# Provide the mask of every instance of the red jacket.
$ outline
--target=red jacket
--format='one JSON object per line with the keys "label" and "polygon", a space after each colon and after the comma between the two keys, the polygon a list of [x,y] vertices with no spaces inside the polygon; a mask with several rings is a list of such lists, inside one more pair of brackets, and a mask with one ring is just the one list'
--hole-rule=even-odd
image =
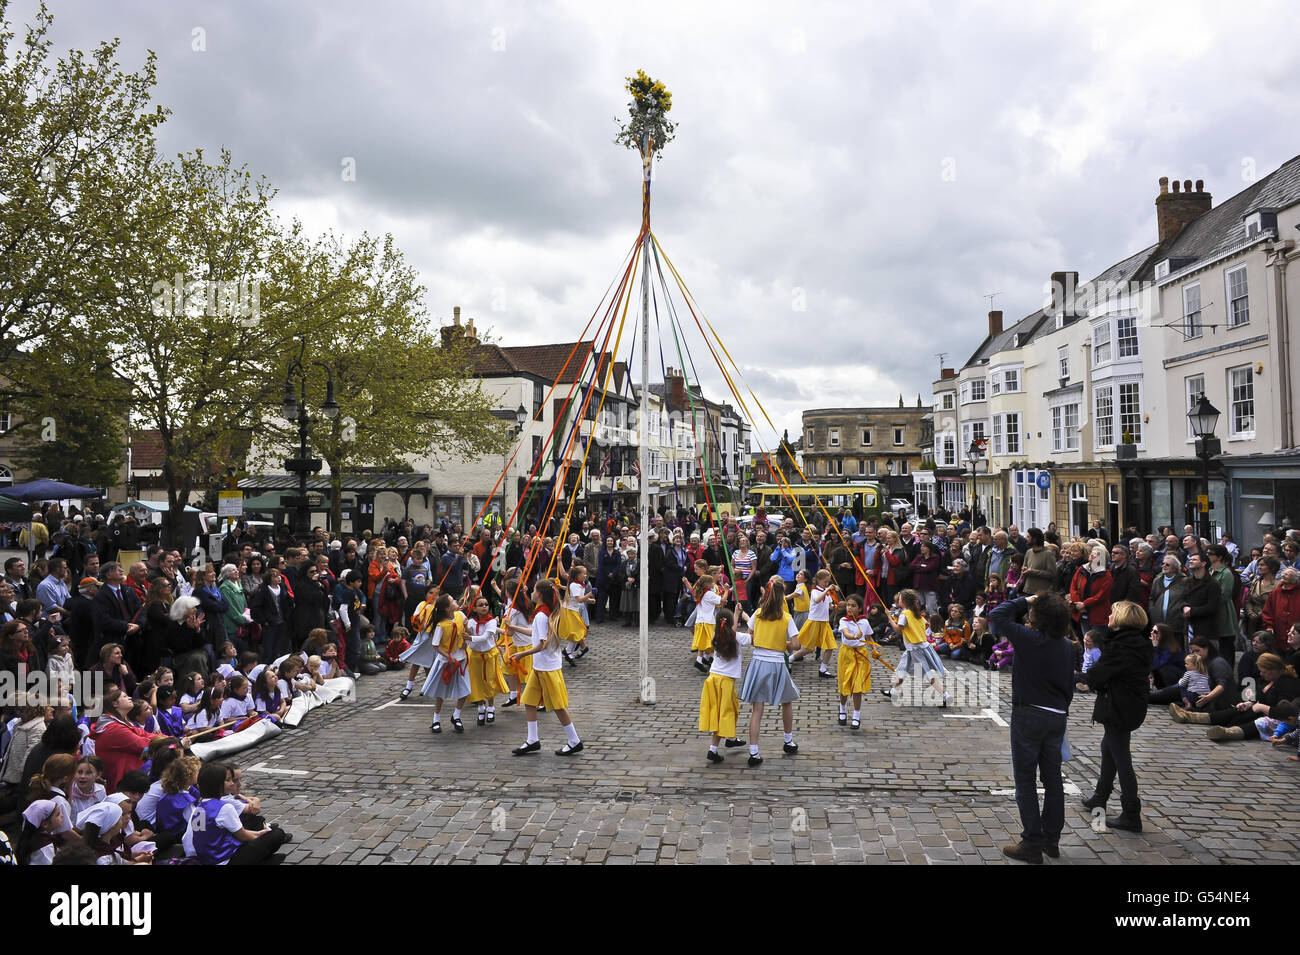
{"label": "red jacket", "polygon": [[155,735],[145,730],[108,717],[102,717],[89,734],[95,743],[95,754],[104,764],[104,785],[108,791],[113,791],[122,777],[128,772],[140,769],[144,761],[144,751]]}
{"label": "red jacket", "polygon": [[[1071,582],[1069,599],[1071,603],[1082,602],[1085,607],[1089,627],[1106,627],[1110,618],[1111,602],[1111,575],[1108,569],[1090,575],[1087,571],[1087,564],[1077,570]],[[1077,610],[1072,609],[1072,617],[1077,622],[1081,620],[1082,614]]]}
{"label": "red jacket", "polygon": [[1269,594],[1262,615],[1264,627],[1273,631],[1280,645],[1285,642],[1286,635],[1293,624],[1300,620],[1300,586],[1287,590],[1279,584]]}

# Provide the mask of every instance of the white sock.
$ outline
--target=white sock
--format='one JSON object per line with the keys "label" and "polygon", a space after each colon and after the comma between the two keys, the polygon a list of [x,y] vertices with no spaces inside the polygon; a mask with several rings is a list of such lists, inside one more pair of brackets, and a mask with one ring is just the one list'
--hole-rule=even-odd
{"label": "white sock", "polygon": [[759,752],[759,748],[757,744],[750,744],[749,749],[751,756],[757,756]]}
{"label": "white sock", "polygon": [[820,672],[824,673],[827,672],[827,666],[824,661],[820,666]]}
{"label": "white sock", "polygon": [[860,710],[856,709],[853,712],[853,720],[860,721]]}
{"label": "white sock", "polygon": [[568,742],[571,747],[578,745],[580,741],[575,725],[572,722],[563,728],[565,729]]}
{"label": "white sock", "polygon": [[531,744],[539,741],[538,728],[538,723],[535,721],[529,721],[527,724],[527,744]]}
{"label": "white sock", "polygon": [[517,701],[517,692],[511,691],[509,694],[509,699],[512,701]]}
{"label": "white sock", "polygon": [[461,715],[461,709],[458,707],[454,709],[452,717],[454,721],[455,720],[460,719]]}
{"label": "white sock", "polygon": [[480,714],[485,714],[487,710],[486,704],[479,703],[476,711]]}
{"label": "white sock", "polygon": [[411,680],[407,680],[405,684],[405,688],[409,690],[414,688],[414,682]]}
{"label": "white sock", "polygon": [[793,733],[784,733],[784,743],[789,744],[793,742]]}
{"label": "white sock", "polygon": [[495,707],[491,706],[487,706],[486,713],[489,715],[495,715]]}
{"label": "white sock", "polygon": [[717,753],[718,749],[717,745],[710,745],[709,750],[712,753]]}

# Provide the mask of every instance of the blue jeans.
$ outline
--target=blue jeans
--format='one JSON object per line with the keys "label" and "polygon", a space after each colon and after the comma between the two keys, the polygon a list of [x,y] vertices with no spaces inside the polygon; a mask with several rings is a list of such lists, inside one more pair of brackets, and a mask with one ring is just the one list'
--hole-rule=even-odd
{"label": "blue jeans", "polygon": [[[1064,824],[1064,794],[1061,773],[1062,742],[1066,731],[1067,719],[1065,715],[1029,706],[1015,706],[1012,711],[1010,734],[1016,797],[1022,824],[1021,840],[1026,848],[1041,850],[1057,846]],[[1041,813],[1037,793],[1036,776],[1040,776],[1045,790]]]}

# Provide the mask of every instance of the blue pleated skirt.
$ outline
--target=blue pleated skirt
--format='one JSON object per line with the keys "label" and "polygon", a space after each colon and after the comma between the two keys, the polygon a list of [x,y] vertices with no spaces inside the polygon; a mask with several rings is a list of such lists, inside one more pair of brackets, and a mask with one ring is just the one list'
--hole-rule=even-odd
{"label": "blue pleated skirt", "polygon": [[[457,700],[471,694],[471,683],[465,661],[450,661],[440,655],[435,654],[436,659],[432,665],[428,676],[421,690],[421,695],[428,697]],[[444,682],[444,672],[450,669],[452,673],[449,682]]]}
{"label": "blue pleated skirt", "polygon": [[741,699],[749,703],[780,704],[796,702],[799,698],[799,693],[784,662],[759,660],[751,660],[746,671],[740,695]]}

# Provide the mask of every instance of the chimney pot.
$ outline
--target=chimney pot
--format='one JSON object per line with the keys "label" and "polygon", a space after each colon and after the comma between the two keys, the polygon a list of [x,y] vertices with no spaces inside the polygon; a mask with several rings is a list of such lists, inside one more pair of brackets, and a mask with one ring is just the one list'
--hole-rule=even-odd
{"label": "chimney pot", "polygon": [[1204,184],[1203,180],[1196,180],[1195,186],[1196,192],[1204,192]]}
{"label": "chimney pot", "polygon": [[1193,192],[1193,184],[1191,179],[1184,180],[1184,192],[1189,193]]}
{"label": "chimney pot", "polygon": [[988,313],[989,334],[990,338],[1000,334],[1003,330],[1003,314],[1001,310],[993,310]]}
{"label": "chimney pot", "polygon": [[1159,181],[1160,191],[1161,194],[1168,194],[1169,178],[1167,177],[1160,177]]}
{"label": "chimney pot", "polygon": [[1172,186],[1172,190],[1174,194],[1180,194],[1181,185],[1178,180],[1174,180]]}
{"label": "chimney pot", "polygon": [[453,310],[454,322],[455,325],[459,326],[460,324],[461,306],[455,306]]}

